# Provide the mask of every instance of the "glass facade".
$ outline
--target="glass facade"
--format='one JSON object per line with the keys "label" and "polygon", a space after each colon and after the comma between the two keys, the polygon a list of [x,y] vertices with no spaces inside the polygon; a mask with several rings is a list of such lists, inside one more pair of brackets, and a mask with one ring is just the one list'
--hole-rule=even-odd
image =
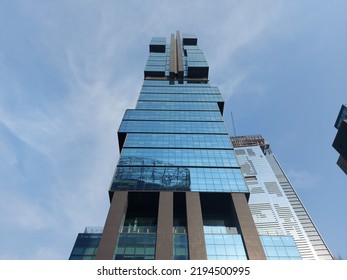
{"label": "glass facade", "polygon": [[[188,133],[213,134],[225,134],[225,128],[223,123],[215,122],[205,123],[207,122],[187,121],[178,122],[172,121],[167,121],[163,120],[159,121],[130,121],[124,120],[121,125],[119,131],[123,133],[141,132],[144,133],[182,133],[186,134]],[[144,139],[147,135],[143,135]],[[180,113],[176,111],[176,114]]]}
{"label": "glass facade", "polygon": [[79,235],[69,259],[153,260],[154,259],[194,260],[301,259],[303,251],[312,255],[313,250],[301,225],[270,167],[259,147],[234,148],[231,142],[223,121],[224,102],[218,87],[210,85],[208,78],[209,67],[195,35],[175,33],[169,39],[162,37],[152,38],[149,47],[149,56],[145,67],[143,85],[135,108],[126,110],[118,131],[120,155],[109,191],[111,204],[103,232],[87,232]]}
{"label": "glass facade", "polygon": [[139,121],[144,120],[149,121],[147,120],[164,121],[183,121],[188,119],[192,122],[201,121],[216,121],[220,122],[223,121],[221,115],[219,111],[183,111],[178,114],[174,111],[158,111],[134,110],[127,110],[127,111],[123,119],[124,120],[132,121],[130,120]]}
{"label": "glass facade", "polygon": [[138,101],[137,104],[136,109],[151,110],[163,110],[176,111],[176,113],[179,111],[217,111],[219,110],[218,104],[210,102],[198,102],[200,103],[192,102],[186,102],[170,101],[172,102],[164,101],[154,101],[148,102],[142,101]]}
{"label": "glass facade", "polygon": [[79,233],[76,240],[70,256],[69,260],[94,260],[96,255],[97,250],[101,237],[102,232],[102,228],[96,228],[98,229],[92,228],[86,228],[84,233]]}
{"label": "glass facade", "polygon": [[115,254],[114,259],[119,260],[153,260],[155,257],[155,249],[156,233],[138,233],[140,234],[132,233],[125,233],[120,234],[120,235],[117,247]]}
{"label": "glass facade", "polygon": [[189,259],[188,244],[188,237],[187,233],[181,233],[175,232],[173,236],[174,240],[173,241],[174,254],[173,259],[176,260],[187,260]]}
{"label": "glass facade", "polygon": [[207,233],[205,235],[205,239],[207,251],[207,258],[210,260],[247,260],[247,255],[243,243],[241,235],[237,234]]}
{"label": "glass facade", "polygon": [[265,236],[260,236],[261,240],[263,246],[268,260],[301,260],[302,258],[295,242],[292,236],[272,236],[269,235]]}
{"label": "glass facade", "polygon": [[161,133],[151,134],[146,137],[143,137],[143,134],[137,133],[132,133],[127,135],[127,140],[124,144],[124,148],[138,148],[142,146],[145,146],[149,148],[153,148],[165,145],[169,148],[190,148],[197,147],[203,149],[221,148],[228,149],[230,144],[229,136],[225,135],[217,135],[189,134],[173,134],[175,133],[165,134]]}
{"label": "glass facade", "polygon": [[242,176],[237,162],[222,118],[223,100],[218,88],[209,84],[204,78],[208,76],[208,66],[204,55],[197,43],[196,37],[191,34],[184,36],[179,47],[182,54],[183,80],[160,80],[159,76],[163,75],[169,79],[171,44],[164,38],[153,38],[150,44],[150,52],[145,71],[145,78],[136,107],[126,111],[118,132],[125,135],[120,157],[110,190],[166,190],[238,192],[249,192]]}

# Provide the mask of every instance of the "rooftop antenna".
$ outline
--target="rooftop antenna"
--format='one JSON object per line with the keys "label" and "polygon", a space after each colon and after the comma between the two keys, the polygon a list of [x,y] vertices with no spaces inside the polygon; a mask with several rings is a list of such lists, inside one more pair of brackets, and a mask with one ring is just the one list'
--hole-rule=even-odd
{"label": "rooftop antenna", "polygon": [[232,111],[231,114],[231,116],[233,128],[235,138],[237,136],[236,131],[234,120]]}

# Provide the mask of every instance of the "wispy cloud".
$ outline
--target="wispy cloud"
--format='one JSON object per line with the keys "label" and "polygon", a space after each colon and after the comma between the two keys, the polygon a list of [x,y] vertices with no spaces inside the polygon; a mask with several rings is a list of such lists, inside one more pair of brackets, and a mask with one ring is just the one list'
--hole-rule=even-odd
{"label": "wispy cloud", "polygon": [[236,3],[232,1],[228,8],[227,6],[228,16],[222,17],[214,16],[218,26],[218,31],[209,30],[208,36],[218,43],[213,45],[213,49],[209,51],[211,55],[210,59],[211,79],[217,82],[223,93],[226,100],[236,92],[251,88],[257,92],[259,85],[250,84],[247,82],[250,75],[256,69],[253,69],[256,63],[250,61],[243,54],[249,55],[257,52],[267,44],[268,38],[276,29],[275,27],[283,12],[283,8],[280,1],[267,1],[267,4],[261,3],[255,1]]}
{"label": "wispy cloud", "polygon": [[305,190],[314,188],[318,185],[319,181],[319,177],[311,172],[307,170],[297,170],[291,169],[287,171],[287,175],[294,188],[297,189]]}
{"label": "wispy cloud", "polygon": [[[46,230],[55,235],[60,232],[59,228],[64,227],[65,231],[71,233],[70,238],[74,238],[77,231],[81,231],[85,225],[92,223],[102,223],[106,213],[108,196],[107,192],[117,158],[116,132],[125,109],[134,106],[141,84],[141,72],[131,75],[130,66],[123,54],[128,43],[123,40],[120,32],[107,30],[107,26],[114,25],[105,18],[93,24],[86,19],[85,24],[93,27],[89,33],[70,32],[68,25],[62,28],[63,19],[53,18],[62,16],[63,10],[56,9],[58,13],[51,17],[49,13],[41,13],[33,7],[26,6],[22,8],[40,24],[39,32],[32,37],[34,47],[27,55],[34,56],[37,62],[47,64],[47,70],[55,73],[41,73],[43,83],[47,76],[56,74],[60,79],[60,92],[50,88],[52,84],[46,84],[43,89],[32,88],[11,69],[11,65],[2,64],[2,73],[6,73],[13,87],[1,87],[1,121],[4,133],[11,135],[12,140],[6,142],[4,136],[1,140],[1,150],[6,151],[6,165],[3,170],[8,171],[9,176],[17,176],[9,180],[3,175],[1,181],[1,212],[8,214],[1,217],[1,221],[12,228],[12,232],[19,233]],[[67,258],[69,252],[57,251],[63,248],[47,249],[53,245],[41,244],[48,247],[44,250],[32,248],[32,257],[42,256],[43,252],[51,252],[53,257]],[[19,251],[10,257],[31,258]],[[33,103],[39,94],[48,102]],[[17,106],[15,110],[6,105],[13,102],[15,96]],[[55,8],[49,5],[43,5],[43,10]],[[22,245],[29,252],[30,242]],[[26,153],[17,153],[18,149],[26,149]],[[41,170],[32,166],[41,166]]]}

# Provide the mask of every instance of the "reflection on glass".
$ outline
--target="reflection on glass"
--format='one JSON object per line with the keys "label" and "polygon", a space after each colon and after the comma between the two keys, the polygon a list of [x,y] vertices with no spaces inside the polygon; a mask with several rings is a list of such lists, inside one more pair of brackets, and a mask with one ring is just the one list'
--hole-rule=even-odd
{"label": "reflection on glass", "polygon": [[111,189],[159,189],[190,190],[190,172],[188,168],[179,167],[175,167],[166,163],[146,158],[132,157],[122,157],[118,165],[126,165],[123,167],[118,167],[115,175]]}

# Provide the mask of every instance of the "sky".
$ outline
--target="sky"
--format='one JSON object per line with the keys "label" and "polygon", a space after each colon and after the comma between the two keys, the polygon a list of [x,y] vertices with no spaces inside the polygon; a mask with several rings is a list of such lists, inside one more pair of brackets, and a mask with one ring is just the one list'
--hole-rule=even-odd
{"label": "sky", "polygon": [[[238,135],[261,134],[266,138],[330,250],[336,257],[347,259],[347,221],[347,177],[336,164],[338,154],[331,146],[336,134],[334,124],[341,105],[347,102],[347,1],[334,1],[294,0],[166,1],[74,0],[44,1],[0,0],[0,259],[68,259],[78,232],[83,232],[85,226],[103,226],[109,205],[108,191],[118,158],[117,130],[126,109],[135,107],[141,87],[151,37],[158,36],[168,37],[177,30],[196,34],[210,66],[209,75],[211,85],[218,86],[225,100],[224,118],[229,131]],[[231,112],[234,118],[234,128],[231,119]]]}

